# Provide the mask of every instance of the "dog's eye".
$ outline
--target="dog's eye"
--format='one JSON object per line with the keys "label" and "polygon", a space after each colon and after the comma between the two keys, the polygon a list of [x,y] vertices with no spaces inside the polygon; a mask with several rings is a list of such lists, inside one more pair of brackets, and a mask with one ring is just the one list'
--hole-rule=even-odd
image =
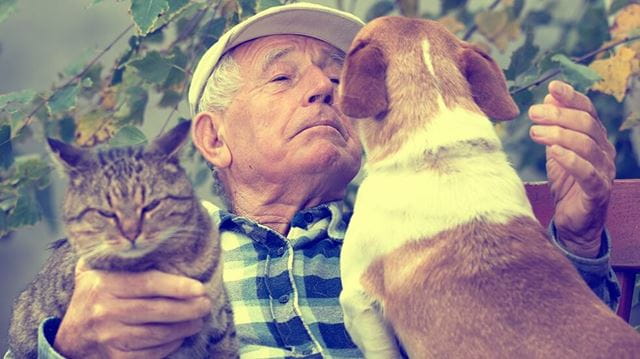
{"label": "dog's eye", "polygon": [[337,78],[331,78],[330,81],[334,84],[338,85],[340,84],[340,80]]}

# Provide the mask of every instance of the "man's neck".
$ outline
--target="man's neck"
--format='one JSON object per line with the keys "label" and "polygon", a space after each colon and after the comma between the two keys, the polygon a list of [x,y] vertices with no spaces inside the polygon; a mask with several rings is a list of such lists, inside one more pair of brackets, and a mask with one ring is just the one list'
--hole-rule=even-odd
{"label": "man's neck", "polygon": [[332,200],[336,200],[338,198],[327,198],[324,196],[311,196],[289,192],[290,193],[278,193],[281,191],[273,190],[256,191],[251,188],[233,189],[230,194],[233,205],[232,212],[237,215],[243,216],[270,228],[283,235],[286,236],[290,227],[290,224],[295,214],[301,210],[306,208],[310,208]]}

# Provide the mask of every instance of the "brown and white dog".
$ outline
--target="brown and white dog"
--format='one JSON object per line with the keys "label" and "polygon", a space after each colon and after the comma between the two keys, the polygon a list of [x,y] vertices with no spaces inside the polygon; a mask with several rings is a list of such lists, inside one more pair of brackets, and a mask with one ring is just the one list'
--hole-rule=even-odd
{"label": "brown and white dog", "polygon": [[509,164],[489,118],[504,120],[514,118],[519,111],[507,91],[504,76],[493,60],[479,49],[456,38],[437,22],[388,16],[371,22],[358,33],[348,54],[339,89],[339,101],[343,112],[355,120],[367,154],[366,177],[361,184],[341,254],[342,302],[347,329],[366,357],[389,358],[400,357],[394,333],[410,358],[640,358],[640,336],[592,293],[570,262],[551,243],[544,228],[536,221],[519,176]]}

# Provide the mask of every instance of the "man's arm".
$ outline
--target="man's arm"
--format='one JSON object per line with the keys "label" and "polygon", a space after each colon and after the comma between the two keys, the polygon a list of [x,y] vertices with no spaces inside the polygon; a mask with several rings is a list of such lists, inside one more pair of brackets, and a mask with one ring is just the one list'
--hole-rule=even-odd
{"label": "man's arm", "polygon": [[609,263],[610,241],[604,228],[613,180],[615,176],[615,147],[608,141],[606,129],[599,120],[594,106],[588,97],[576,91],[570,86],[560,81],[553,81],[548,85],[549,93],[541,104],[532,106],[529,111],[529,116],[534,124],[529,131],[532,140],[546,146],[546,170],[555,204],[555,214],[550,230],[553,241],[573,263],[592,290],[612,308],[616,307],[619,294],[619,288]]}
{"label": "man's arm", "polygon": [[203,285],[198,281],[185,277],[154,271],[135,273],[116,273],[91,270],[79,263],[76,269],[75,288],[72,298],[64,318],[49,318],[42,323],[39,329],[38,348],[39,358],[90,357],[143,357],[147,358],[164,357],[179,348],[183,339],[200,331],[203,323],[202,317],[209,313],[211,304],[205,293]]}
{"label": "man's arm", "polygon": [[599,252],[595,258],[586,258],[575,255],[566,248],[558,241],[555,227],[552,222],[549,227],[549,231],[552,242],[572,263],[587,284],[598,297],[614,311],[617,310],[620,294],[620,288],[610,263],[611,242],[607,230],[603,231]]}

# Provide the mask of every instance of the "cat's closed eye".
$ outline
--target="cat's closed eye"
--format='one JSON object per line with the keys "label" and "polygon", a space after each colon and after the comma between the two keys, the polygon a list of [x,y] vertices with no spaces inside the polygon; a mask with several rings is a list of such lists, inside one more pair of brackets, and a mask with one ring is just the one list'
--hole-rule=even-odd
{"label": "cat's closed eye", "polygon": [[109,218],[116,218],[116,214],[115,213],[103,210],[97,210],[98,214],[99,214],[104,217]]}
{"label": "cat's closed eye", "polygon": [[156,199],[157,200],[154,200],[144,207],[143,207],[142,211],[143,213],[148,212],[156,208],[160,204],[160,200]]}

